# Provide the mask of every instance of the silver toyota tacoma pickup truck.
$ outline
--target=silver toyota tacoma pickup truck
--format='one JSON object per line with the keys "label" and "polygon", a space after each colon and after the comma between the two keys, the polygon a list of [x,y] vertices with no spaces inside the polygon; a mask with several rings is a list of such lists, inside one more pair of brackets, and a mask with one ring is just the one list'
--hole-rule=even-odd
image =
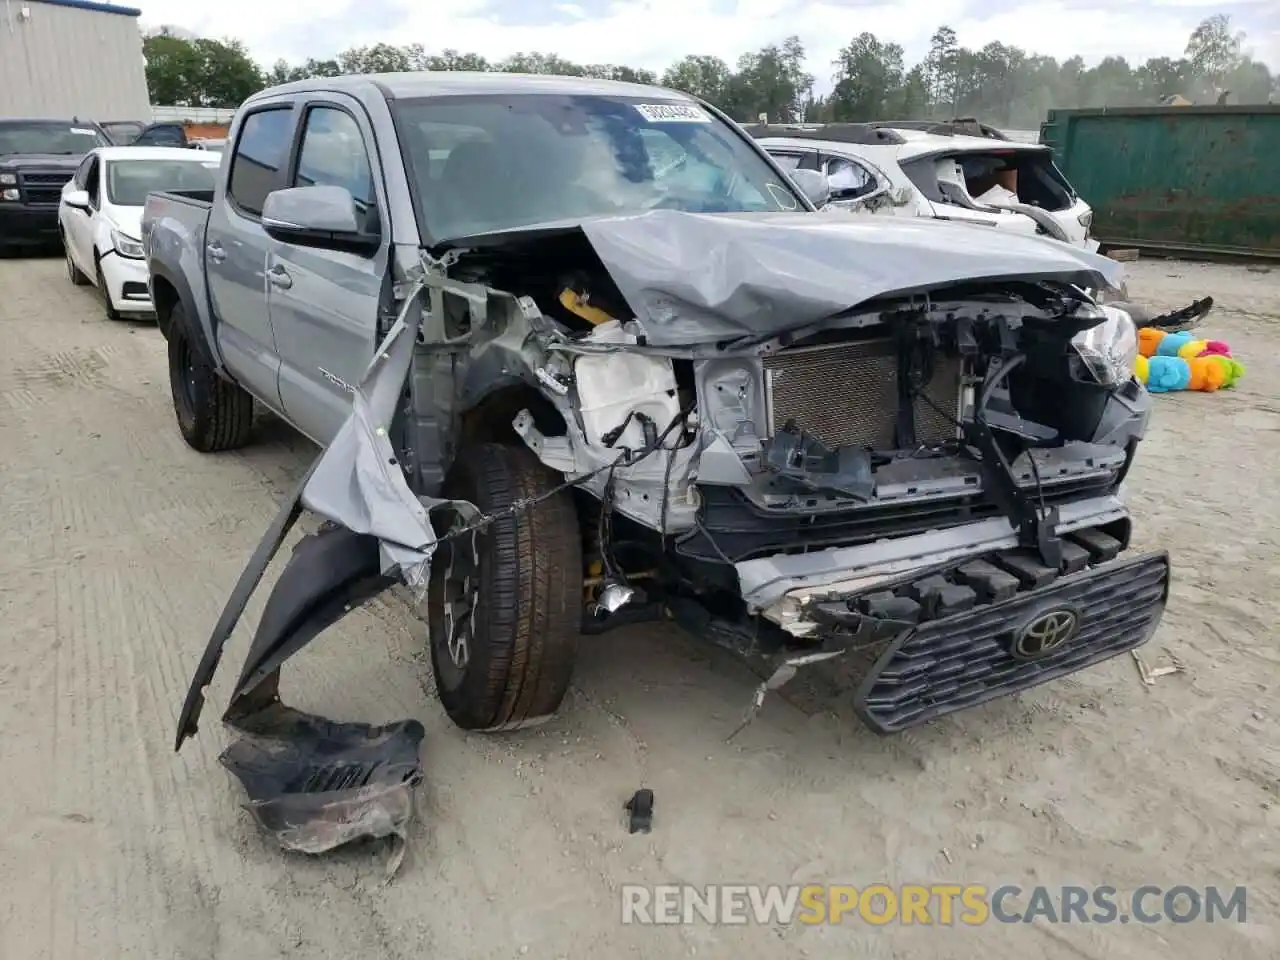
{"label": "silver toyota tacoma pickup truck", "polygon": [[[1148,419],[1150,397],[1132,375],[1137,336],[1130,316],[1088,294],[1120,285],[1119,265],[1066,244],[963,224],[826,215],[822,174],[783,170],[740,128],[710,105],[669,89],[594,80],[497,74],[418,73],[307,80],[259,92],[238,109],[212,195],[152,194],[143,221],[151,290],[168,348],[176,422],[189,446],[211,454],[251,443],[256,404],[283,418],[323,448],[314,467],[264,538],[211,638],[183,710],[177,744],[192,733],[225,640],[288,528],[305,508],[327,522],[299,542],[271,594],[224,719],[248,736],[227,758],[238,774],[266,763],[261,738],[293,736],[301,786],[245,784],[281,802],[319,790],[330,797],[385,777],[413,780],[420,724],[375,729],[309,717],[279,703],[279,664],[356,604],[399,582],[421,599],[438,693],[448,717],[465,729],[508,729],[549,717],[567,693],[579,636],[664,615],[753,662],[776,687],[800,665],[826,659],[862,664],[852,698],[872,729],[890,733],[1093,665],[1144,643],[1161,618],[1169,586],[1166,554],[1128,554],[1131,521],[1120,492]],[[315,758],[349,751],[351,776]],[[370,742],[394,744],[370,760]]]}

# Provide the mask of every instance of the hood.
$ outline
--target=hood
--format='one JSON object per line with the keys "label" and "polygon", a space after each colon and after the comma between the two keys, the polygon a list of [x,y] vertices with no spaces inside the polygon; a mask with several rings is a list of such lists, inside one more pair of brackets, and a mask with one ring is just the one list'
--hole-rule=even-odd
{"label": "hood", "polygon": [[658,209],[642,214],[594,218],[573,223],[557,222],[451,241],[451,247],[500,246],[580,230],[594,249],[653,346],[684,346],[740,338],[765,338],[819,322],[873,300],[922,292],[960,283],[1009,280],[1057,281],[1092,288],[1118,287],[1124,272],[1119,263],[1057,240],[982,226],[917,218],[859,218],[840,213],[703,214]]}
{"label": "hood", "polygon": [[29,168],[34,169],[63,169],[74,171],[84,159],[84,155],[44,154],[0,154],[0,167],[10,170]]}
{"label": "hood", "polygon": [[110,220],[121,232],[131,239],[140,240],[142,236],[142,219],[144,207],[112,207],[110,211]]}

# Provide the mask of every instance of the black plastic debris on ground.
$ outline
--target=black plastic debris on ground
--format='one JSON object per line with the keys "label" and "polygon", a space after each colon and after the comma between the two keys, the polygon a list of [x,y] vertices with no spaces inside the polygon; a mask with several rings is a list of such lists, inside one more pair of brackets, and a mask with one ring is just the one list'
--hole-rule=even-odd
{"label": "black plastic debris on ground", "polygon": [[640,832],[651,832],[654,795],[652,790],[645,788],[636,791],[630,800],[624,805],[624,809],[629,813],[629,832],[633,834]]}
{"label": "black plastic debris on ground", "polygon": [[411,719],[384,726],[336,722],[297,711],[277,701],[250,715],[236,718],[234,729],[241,736],[220,757],[221,762],[241,782],[249,798],[246,807],[261,827],[287,849],[319,854],[356,839],[398,836],[403,843],[413,810],[413,790],[423,777],[418,754],[426,732],[421,722]]}

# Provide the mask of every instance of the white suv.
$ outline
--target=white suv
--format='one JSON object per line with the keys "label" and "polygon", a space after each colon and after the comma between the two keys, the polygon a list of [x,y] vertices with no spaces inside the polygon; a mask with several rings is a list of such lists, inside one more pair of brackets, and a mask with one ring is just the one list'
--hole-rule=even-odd
{"label": "white suv", "polygon": [[955,220],[985,224],[1029,234],[1045,234],[1094,252],[1099,244],[1088,236],[1093,214],[1053,162],[1049,146],[1014,141],[992,128],[970,120],[941,123],[918,121],[872,123],[748,125],[744,128],[785,168],[821,171],[829,177],[832,190],[830,206],[867,213]]}

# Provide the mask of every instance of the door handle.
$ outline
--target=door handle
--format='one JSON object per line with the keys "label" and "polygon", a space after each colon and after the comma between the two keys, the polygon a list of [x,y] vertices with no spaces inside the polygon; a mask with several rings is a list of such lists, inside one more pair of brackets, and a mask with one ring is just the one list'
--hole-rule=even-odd
{"label": "door handle", "polygon": [[267,273],[267,277],[270,283],[280,289],[289,289],[292,285],[292,278],[281,266],[275,266]]}
{"label": "door handle", "polygon": [[208,243],[206,248],[209,258],[215,262],[220,263],[225,261],[227,255],[225,250],[220,243],[215,242]]}

